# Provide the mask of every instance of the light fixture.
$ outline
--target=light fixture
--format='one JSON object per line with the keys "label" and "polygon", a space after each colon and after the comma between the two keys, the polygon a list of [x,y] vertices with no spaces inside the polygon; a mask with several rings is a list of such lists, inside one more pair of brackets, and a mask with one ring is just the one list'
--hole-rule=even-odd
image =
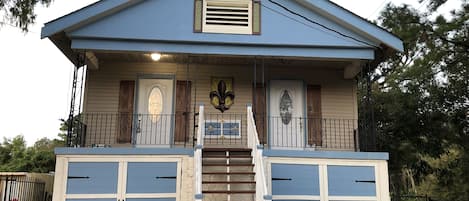
{"label": "light fixture", "polygon": [[159,53],[152,53],[151,56],[152,60],[157,61],[159,61],[161,58],[161,54]]}

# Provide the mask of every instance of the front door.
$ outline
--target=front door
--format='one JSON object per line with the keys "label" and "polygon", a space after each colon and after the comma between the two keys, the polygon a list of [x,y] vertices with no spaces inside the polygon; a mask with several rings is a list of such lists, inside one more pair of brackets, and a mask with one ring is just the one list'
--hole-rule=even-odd
{"label": "front door", "polygon": [[304,145],[305,117],[304,119],[304,85],[302,81],[298,80],[275,80],[270,82],[269,95],[269,123],[270,143],[273,148],[302,148]]}
{"label": "front door", "polygon": [[137,128],[135,129],[136,141],[136,145],[141,147],[144,146],[169,146],[173,130],[172,127],[174,120],[173,109],[174,79],[168,79],[139,79],[138,83],[137,110],[138,115],[137,116],[136,121]]}

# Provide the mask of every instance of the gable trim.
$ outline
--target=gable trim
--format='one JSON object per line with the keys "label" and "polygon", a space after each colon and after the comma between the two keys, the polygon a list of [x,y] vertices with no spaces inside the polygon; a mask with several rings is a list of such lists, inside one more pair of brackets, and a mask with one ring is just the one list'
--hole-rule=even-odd
{"label": "gable trim", "polygon": [[401,39],[391,33],[380,27],[370,22],[365,19],[358,16],[352,12],[328,0],[295,0],[302,5],[326,17],[335,21],[341,25],[352,30],[361,35],[365,36],[365,37],[377,42],[378,44],[382,43],[398,51],[403,51],[404,49],[403,44]]}
{"label": "gable trim", "polygon": [[108,16],[117,12],[132,5],[142,2],[144,0],[131,0],[133,1],[125,0],[102,0],[78,10],[56,19],[46,23],[45,24],[41,31],[41,38],[49,37],[62,31],[66,30],[75,29],[95,21],[103,17]]}

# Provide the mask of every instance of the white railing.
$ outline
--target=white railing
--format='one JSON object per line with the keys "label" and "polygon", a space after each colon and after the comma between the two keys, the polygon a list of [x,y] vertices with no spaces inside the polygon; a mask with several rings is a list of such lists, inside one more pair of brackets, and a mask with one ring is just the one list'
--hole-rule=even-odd
{"label": "white railing", "polygon": [[252,153],[254,168],[256,184],[256,201],[270,201],[268,191],[263,158],[263,149],[260,143],[252,111],[252,107],[248,105],[247,110],[247,128],[248,146],[252,149]]}
{"label": "white railing", "polygon": [[202,154],[203,142],[204,142],[203,138],[205,130],[204,125],[205,127],[204,120],[204,106],[200,105],[199,109],[197,133],[197,143],[195,148],[194,159],[194,167],[195,173],[194,171],[195,183],[195,201],[202,201]]}

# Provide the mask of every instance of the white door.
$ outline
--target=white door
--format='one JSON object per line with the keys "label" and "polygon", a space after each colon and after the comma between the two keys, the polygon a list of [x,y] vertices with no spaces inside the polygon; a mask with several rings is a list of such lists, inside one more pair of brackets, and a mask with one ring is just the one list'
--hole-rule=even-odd
{"label": "white door", "polygon": [[139,79],[138,83],[137,98],[137,112],[138,114],[136,120],[137,127],[135,132],[136,140],[136,145],[141,147],[146,146],[154,147],[157,146],[169,146],[173,130],[172,127],[174,119],[173,110],[173,101],[174,79]]}
{"label": "white door", "polygon": [[269,123],[270,143],[273,148],[302,148],[304,145],[305,120],[304,115],[304,86],[302,81],[298,80],[275,80],[270,82],[269,97]]}

